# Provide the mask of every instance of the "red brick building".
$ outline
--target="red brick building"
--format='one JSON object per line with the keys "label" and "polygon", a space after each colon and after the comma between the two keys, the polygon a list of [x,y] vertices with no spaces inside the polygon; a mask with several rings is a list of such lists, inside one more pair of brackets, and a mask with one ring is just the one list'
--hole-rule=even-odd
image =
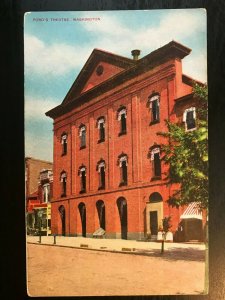
{"label": "red brick building", "polygon": [[177,228],[184,208],[177,209],[168,206],[166,202],[172,191],[166,184],[165,176],[166,166],[160,161],[160,144],[165,142],[156,132],[167,130],[164,120],[168,119],[173,122],[181,121],[188,130],[194,130],[196,116],[192,88],[192,79],[182,74],[182,59],[190,54],[191,50],[177,42],[173,41],[139,59],[140,50],[132,50],[133,59],[127,58],[100,50],[95,48],[61,104],[45,114],[54,119],[54,181],[52,205],[52,233],[60,235],[92,237],[94,232],[100,227],[104,229],[108,238],[140,239],[152,235],[156,235],[164,217],[171,216],[173,233]]}

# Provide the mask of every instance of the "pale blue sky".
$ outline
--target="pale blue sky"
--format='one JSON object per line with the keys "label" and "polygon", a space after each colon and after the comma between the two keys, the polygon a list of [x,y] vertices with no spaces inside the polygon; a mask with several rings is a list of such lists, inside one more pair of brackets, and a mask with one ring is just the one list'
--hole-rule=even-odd
{"label": "pale blue sky", "polygon": [[[203,82],[207,82],[206,53],[206,11],[202,9],[190,9],[182,10],[173,10],[111,11],[69,12],[33,12],[25,14],[24,27],[25,69],[25,154],[36,158],[53,161],[53,143],[52,120],[45,116],[45,112],[61,103],[78,74],[94,48],[98,48],[131,58],[131,50],[137,48],[141,50],[141,57],[171,41],[175,40],[192,49],[191,54],[183,60],[183,73]],[[87,18],[100,18],[100,20],[92,21],[74,21],[74,18]],[[53,18],[68,18],[68,21],[53,21]],[[41,22],[36,20],[42,18]]]}

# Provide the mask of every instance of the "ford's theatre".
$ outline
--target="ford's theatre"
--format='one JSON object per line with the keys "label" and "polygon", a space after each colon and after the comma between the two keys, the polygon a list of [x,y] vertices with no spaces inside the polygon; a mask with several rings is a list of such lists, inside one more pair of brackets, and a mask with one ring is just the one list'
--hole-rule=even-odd
{"label": "ford's theatre", "polygon": [[138,239],[153,238],[157,236],[163,218],[171,216],[171,232],[175,234],[181,223],[185,232],[184,240],[193,239],[201,240],[202,230],[202,215],[193,207],[172,207],[166,202],[173,191],[173,186],[167,185],[166,174],[168,167],[161,160],[162,155],[160,145],[166,142],[164,138],[156,134],[167,130],[165,120],[172,122],[178,122],[188,130],[195,130],[195,121],[197,117],[195,110],[196,103],[193,94],[193,80],[182,73],[182,59],[191,53],[191,49],[172,40],[171,42],[141,58],[141,50],[133,50],[131,58],[127,58],[98,49],[94,49],[61,104],[46,113],[50,117],[54,120],[54,151],[53,166],[54,174],[53,197],[51,202],[52,234],[58,235],[91,237],[100,228],[104,229],[106,238]]}

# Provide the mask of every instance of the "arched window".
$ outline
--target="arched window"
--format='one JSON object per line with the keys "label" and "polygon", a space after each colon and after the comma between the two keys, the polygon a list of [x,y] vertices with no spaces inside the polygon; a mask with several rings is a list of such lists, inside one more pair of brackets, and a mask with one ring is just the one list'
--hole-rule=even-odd
{"label": "arched window", "polygon": [[153,192],[149,197],[149,201],[150,203],[154,203],[161,202],[163,200],[161,195],[157,192]]}
{"label": "arched window", "polygon": [[128,158],[127,155],[122,153],[118,158],[118,163],[120,168],[120,172],[121,180],[119,186],[122,186],[127,185],[128,180],[127,171]]}
{"label": "arched window", "polygon": [[150,156],[152,164],[152,173],[153,175],[152,180],[156,179],[160,179],[161,177],[161,167],[160,152],[160,148],[159,146],[155,146],[151,148],[150,149]]}
{"label": "arched window", "polygon": [[86,148],[86,126],[82,124],[81,124],[79,128],[80,144],[80,149],[82,149]]}
{"label": "arched window", "polygon": [[150,125],[153,124],[158,123],[160,120],[160,98],[159,94],[153,93],[148,99],[148,104],[150,111],[151,116]]}
{"label": "arched window", "polygon": [[86,168],[83,164],[79,169],[78,174],[80,177],[80,187],[81,185],[80,193],[85,193],[86,191]]}
{"label": "arched window", "polygon": [[66,185],[67,179],[67,175],[65,171],[62,171],[60,177],[61,184],[61,188],[62,192],[61,197],[65,197],[66,195],[66,188],[67,190]]}
{"label": "arched window", "polygon": [[196,129],[196,111],[195,107],[191,107],[191,108],[186,109],[183,114],[183,122],[185,122],[185,129],[186,131],[190,131]]}
{"label": "arched window", "polygon": [[105,140],[105,119],[104,117],[100,117],[100,119],[99,117],[97,121],[97,125],[99,132],[99,138],[98,143],[104,142]]}
{"label": "arched window", "polygon": [[120,121],[120,131],[119,136],[125,134],[126,134],[127,127],[126,125],[127,111],[126,107],[122,107],[118,110],[117,115],[118,121]]}
{"label": "arched window", "polygon": [[61,136],[62,151],[62,155],[66,155],[67,153],[67,134],[65,133],[64,132]]}
{"label": "arched window", "polygon": [[99,175],[99,186],[98,190],[105,189],[105,161],[101,159],[97,164],[97,166],[96,170],[98,171]]}

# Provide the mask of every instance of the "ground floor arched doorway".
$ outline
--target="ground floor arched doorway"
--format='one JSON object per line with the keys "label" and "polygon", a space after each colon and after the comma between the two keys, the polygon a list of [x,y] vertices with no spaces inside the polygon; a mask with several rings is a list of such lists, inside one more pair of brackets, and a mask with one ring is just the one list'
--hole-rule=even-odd
{"label": "ground floor arched doorway", "polygon": [[98,200],[96,204],[97,211],[98,213],[99,223],[99,227],[105,230],[105,226],[106,228],[105,223],[106,225],[105,216],[105,205],[103,201],[102,200]]}
{"label": "ground floor arched doorway", "polygon": [[128,224],[127,219],[127,203],[125,198],[121,197],[119,199],[118,197],[117,204],[120,218],[121,230],[121,238],[123,239],[127,239]]}
{"label": "ground floor arched doorway", "polygon": [[85,237],[86,237],[86,207],[84,203],[82,201],[78,206],[79,211],[81,220],[82,230],[82,236]]}
{"label": "ground floor arched doorway", "polygon": [[66,219],[65,208],[62,204],[59,208],[59,212],[61,221],[61,235],[64,236],[65,236],[66,232]]}
{"label": "ground floor arched doorway", "polygon": [[149,201],[146,206],[146,222],[147,236],[151,236],[152,239],[157,238],[157,236],[159,228],[160,227],[162,226],[163,212],[163,200],[161,195],[157,192],[153,192],[149,197]]}

